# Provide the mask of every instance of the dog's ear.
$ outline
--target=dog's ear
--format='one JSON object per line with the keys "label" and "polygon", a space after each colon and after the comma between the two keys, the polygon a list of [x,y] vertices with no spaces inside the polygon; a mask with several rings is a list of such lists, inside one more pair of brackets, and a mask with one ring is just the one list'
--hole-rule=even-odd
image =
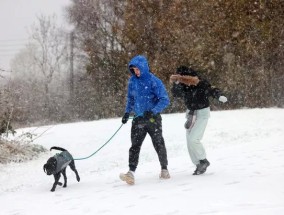
{"label": "dog's ear", "polygon": [[43,167],[44,172],[46,173],[46,163]]}

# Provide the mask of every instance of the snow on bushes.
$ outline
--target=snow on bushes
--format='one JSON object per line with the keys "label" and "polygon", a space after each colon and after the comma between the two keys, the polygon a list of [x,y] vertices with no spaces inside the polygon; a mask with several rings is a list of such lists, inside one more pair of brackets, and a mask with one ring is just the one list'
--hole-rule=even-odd
{"label": "snow on bushes", "polygon": [[34,159],[38,157],[40,153],[46,152],[48,150],[43,147],[43,146],[35,144],[23,143],[18,142],[20,141],[11,141],[0,139],[0,163],[3,164],[13,162],[22,162]]}

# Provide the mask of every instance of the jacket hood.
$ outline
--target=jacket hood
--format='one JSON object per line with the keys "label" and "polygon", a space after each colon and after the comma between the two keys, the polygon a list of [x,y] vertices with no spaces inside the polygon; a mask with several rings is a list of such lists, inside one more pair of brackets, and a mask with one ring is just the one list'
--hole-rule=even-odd
{"label": "jacket hood", "polygon": [[189,75],[190,76],[198,76],[198,74],[192,69],[186,66],[181,66],[177,68],[176,73],[183,76]]}
{"label": "jacket hood", "polygon": [[136,55],[138,56],[133,57],[130,61],[128,65],[128,69],[131,74],[134,75],[130,70],[131,65],[132,66],[137,67],[140,71],[141,74],[140,77],[144,77],[148,75],[149,73],[150,75],[150,71],[148,62],[146,58],[147,57],[145,57],[141,55]]}

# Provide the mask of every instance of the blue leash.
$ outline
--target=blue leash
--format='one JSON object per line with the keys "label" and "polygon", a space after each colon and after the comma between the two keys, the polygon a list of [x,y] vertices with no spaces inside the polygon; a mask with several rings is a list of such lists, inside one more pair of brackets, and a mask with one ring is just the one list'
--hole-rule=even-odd
{"label": "blue leash", "polygon": [[98,149],[93,153],[90,155],[86,157],[78,158],[74,158],[74,160],[82,160],[87,159],[93,156],[98,152],[106,145],[111,141],[111,140],[117,133],[121,128],[123,125],[122,123],[121,125],[116,131],[109,139],[110,140],[107,140],[105,144],[104,144]]}
{"label": "blue leash", "polygon": [[[87,159],[93,156],[98,152],[106,145],[107,145],[118,132],[122,127],[124,124],[121,124],[120,126],[111,137],[107,140],[105,144],[104,144],[98,149],[93,153],[90,155],[86,157],[79,158],[75,158],[72,160],[82,160]],[[137,116],[135,117],[129,117],[129,119],[133,119],[137,117]]]}

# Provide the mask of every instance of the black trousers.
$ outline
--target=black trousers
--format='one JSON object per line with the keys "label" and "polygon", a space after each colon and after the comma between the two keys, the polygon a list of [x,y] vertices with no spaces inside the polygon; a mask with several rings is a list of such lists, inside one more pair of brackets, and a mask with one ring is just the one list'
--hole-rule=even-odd
{"label": "black trousers", "polygon": [[162,119],[159,113],[152,119],[146,119],[142,117],[138,117],[133,120],[132,122],[131,135],[131,139],[132,145],[129,150],[129,167],[131,171],[135,171],[137,167],[139,160],[139,156],[142,144],[148,132],[152,140],[153,145],[158,155],[159,161],[162,169],[167,169],[168,162],[167,157],[167,153],[163,136],[162,135]]}

